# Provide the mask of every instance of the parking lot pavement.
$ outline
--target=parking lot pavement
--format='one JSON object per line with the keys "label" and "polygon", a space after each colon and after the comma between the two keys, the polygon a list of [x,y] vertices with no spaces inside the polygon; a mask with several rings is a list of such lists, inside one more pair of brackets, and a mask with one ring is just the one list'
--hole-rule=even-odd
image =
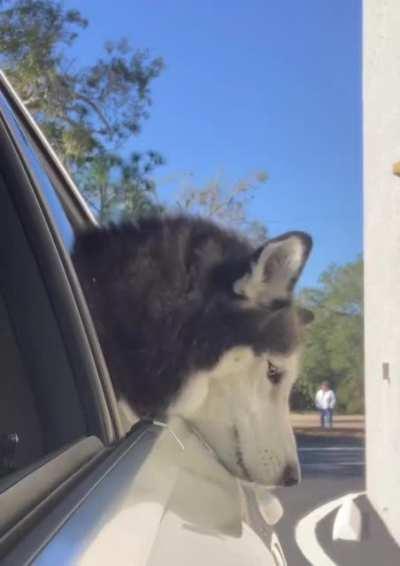
{"label": "parking lot pavement", "polygon": [[[362,440],[353,438],[332,436],[297,435],[298,448],[303,477],[302,482],[293,488],[277,490],[277,494],[282,503],[285,510],[284,516],[277,527],[278,534],[284,548],[288,565],[301,566],[310,564],[301,551],[295,539],[295,534],[297,523],[312,511],[325,503],[336,499],[347,493],[361,492],[365,490],[364,473],[364,446]],[[321,563],[315,566],[323,566]]]}
{"label": "parking lot pavement", "polygon": [[[347,493],[359,492],[364,490],[364,483],[363,478],[357,477],[340,477],[326,474],[318,477],[314,476],[306,475],[298,486],[276,490],[276,494],[280,500],[285,510],[283,517],[276,527],[277,532],[285,553],[286,559],[289,566],[303,566],[311,564],[304,556],[296,541],[296,527],[298,522],[314,510],[329,501],[335,500]],[[326,566],[322,564],[315,564],[315,566]],[[350,566],[349,563],[344,566]]]}
{"label": "parking lot pavement", "polygon": [[298,449],[303,477],[314,476],[358,477],[364,478],[365,456],[364,443],[362,439],[350,437],[330,436],[321,436],[297,435]]}
{"label": "parking lot pavement", "polygon": [[[364,528],[362,542],[332,541],[332,527],[337,508],[335,501],[348,494],[365,492],[364,469],[364,447],[362,439],[335,436],[298,436],[299,457],[302,465],[303,479],[298,486],[276,490],[276,494],[279,498],[285,510],[284,516],[276,527],[289,566],[300,566],[312,564],[316,566],[400,566],[400,549],[391,538],[383,524],[364,495],[355,499],[362,512]],[[312,516],[320,516],[318,521],[311,518],[302,534],[303,540],[296,542],[296,529],[300,521],[316,510],[321,510]],[[306,549],[314,546],[316,550],[313,561],[307,560],[300,549],[298,542]],[[323,515],[325,506],[333,510]]]}
{"label": "parking lot pavement", "polygon": [[332,541],[332,534],[333,524],[336,512],[335,510],[321,520],[316,529],[316,536],[320,544],[324,551],[334,564],[346,566],[400,566],[400,548],[391,537],[382,521],[364,494],[355,500],[362,514],[364,528],[361,542],[343,541]]}

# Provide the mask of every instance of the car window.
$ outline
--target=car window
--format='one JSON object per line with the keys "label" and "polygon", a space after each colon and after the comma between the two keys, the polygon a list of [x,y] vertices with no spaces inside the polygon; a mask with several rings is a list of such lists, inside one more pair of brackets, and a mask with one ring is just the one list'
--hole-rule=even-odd
{"label": "car window", "polygon": [[65,247],[70,250],[73,244],[74,238],[74,232],[70,222],[63,208],[54,186],[53,182],[39,158],[38,153],[23,127],[14,114],[7,101],[3,97],[2,102],[2,108],[7,117],[8,122],[13,126],[13,133],[21,145],[24,155],[24,159],[28,161],[31,172],[36,178],[37,184],[42,192],[56,222],[59,231],[63,239]]}
{"label": "car window", "polygon": [[[104,450],[104,443],[114,440],[113,425],[105,404],[104,393],[99,382],[93,358],[70,284],[59,243],[67,248],[73,243],[73,229],[58,199],[51,182],[22,128],[4,98],[0,93],[0,560],[29,525],[33,526],[44,509],[51,508],[57,497],[91,465]],[[49,214],[57,218],[57,222],[51,223]]]}
{"label": "car window", "polygon": [[44,436],[43,427],[36,406],[35,398],[21,350],[18,344],[4,297],[0,294],[0,333],[1,381],[0,412],[0,452],[1,456],[0,465],[0,477],[28,465],[43,455],[44,449]]}
{"label": "car window", "polygon": [[0,177],[1,229],[0,258],[0,370],[1,374],[0,389],[0,467],[2,476],[19,470],[66,444],[87,434],[87,428],[73,372],[53,310],[49,300],[41,272],[28,242],[4,181]]}
{"label": "car window", "polygon": [[[65,336],[68,342],[69,353],[75,373],[83,375],[78,384],[84,399],[86,414],[91,413],[91,432],[99,435],[103,442],[112,442],[116,435],[121,437],[121,424],[115,407],[116,403],[108,373],[86,305],[81,292],[73,265],[69,258],[74,245],[76,235],[94,221],[82,198],[72,184],[55,155],[25,110],[6,88],[1,98],[1,107],[20,153],[25,168],[32,180],[32,186],[37,195],[39,205],[46,220],[46,225],[52,234],[54,244],[57,249],[63,273],[67,280],[69,298],[74,304],[66,314],[59,313],[62,319],[72,317],[76,332],[68,332]],[[81,384],[87,380],[90,384]]]}

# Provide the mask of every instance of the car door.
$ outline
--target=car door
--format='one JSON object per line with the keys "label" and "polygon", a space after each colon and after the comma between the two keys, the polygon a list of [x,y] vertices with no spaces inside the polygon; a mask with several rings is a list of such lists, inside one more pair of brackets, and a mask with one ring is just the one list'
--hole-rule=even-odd
{"label": "car door", "polygon": [[1,564],[21,564],[44,561],[39,557],[51,540],[56,540],[59,564],[75,563],[79,546],[64,545],[60,554],[58,536],[74,509],[80,508],[100,481],[104,487],[104,498],[96,497],[96,506],[85,506],[87,520],[79,525],[79,540],[86,539],[108,507],[115,504],[125,485],[136,474],[159,431],[142,422],[124,439],[112,387],[69,256],[77,230],[94,220],[74,190],[66,190],[62,199],[63,171],[55,165],[54,155],[45,149],[32,124],[4,77],[2,76],[0,99],[0,369],[0,553]]}

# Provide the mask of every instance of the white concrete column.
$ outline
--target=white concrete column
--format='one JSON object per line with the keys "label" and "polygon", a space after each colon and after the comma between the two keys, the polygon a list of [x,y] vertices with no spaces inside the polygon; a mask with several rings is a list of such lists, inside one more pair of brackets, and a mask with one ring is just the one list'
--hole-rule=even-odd
{"label": "white concrete column", "polygon": [[400,543],[400,177],[394,174],[393,165],[400,160],[400,0],[364,0],[363,31],[363,92],[364,114],[364,235],[365,279],[365,360],[367,449],[367,488],[370,499],[396,540]]}

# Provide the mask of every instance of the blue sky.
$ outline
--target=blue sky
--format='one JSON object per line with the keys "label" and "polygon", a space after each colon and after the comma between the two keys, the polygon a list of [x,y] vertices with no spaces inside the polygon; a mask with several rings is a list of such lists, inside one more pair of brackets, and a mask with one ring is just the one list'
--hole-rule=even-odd
{"label": "blue sky", "polygon": [[283,0],[279,1],[257,0],[161,0],[116,0],[102,3],[97,0],[71,1],[64,2],[66,7],[77,7],[91,22],[73,50],[79,64],[90,63],[99,55],[106,40],[127,37],[134,46],[150,49],[152,55],[164,57],[166,69],[153,85],[153,105],[140,137],[132,141],[131,147],[137,149],[158,149],[168,162],[157,174],[162,198],[173,199],[172,179],[178,180],[190,172],[199,184],[213,178],[222,171],[227,184],[258,170],[266,170],[271,178],[257,194],[250,209],[251,216],[265,223],[272,236],[296,228],[312,233],[315,244],[314,251],[302,279],[302,285],[314,285],[321,271],[331,262],[342,263],[355,259],[362,249],[361,63],[361,0]]}

